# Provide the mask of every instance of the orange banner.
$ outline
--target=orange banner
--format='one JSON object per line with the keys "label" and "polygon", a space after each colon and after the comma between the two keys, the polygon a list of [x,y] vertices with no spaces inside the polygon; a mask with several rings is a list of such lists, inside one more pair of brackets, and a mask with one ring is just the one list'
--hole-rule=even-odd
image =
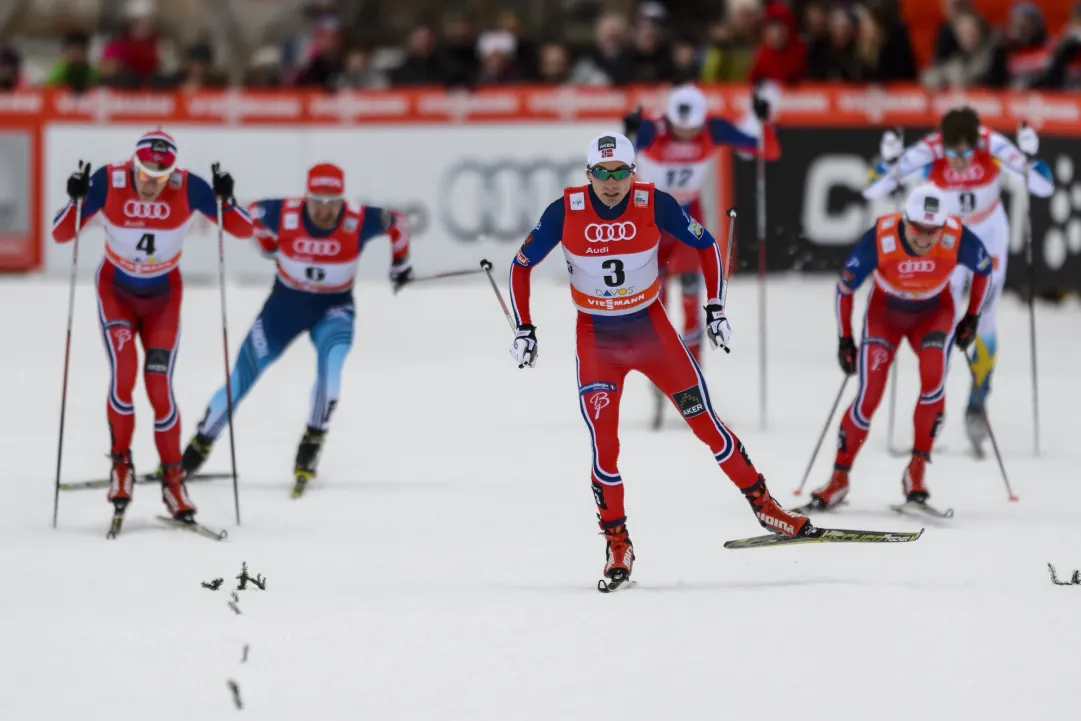
{"label": "orange banner", "polygon": [[[59,90],[25,89],[0,96],[0,126],[12,121],[109,123],[120,122],[261,125],[285,124],[354,125],[385,123],[443,123],[601,120],[614,119],[640,105],[648,109],[661,109],[667,89],[661,86],[620,89],[567,86],[559,87],[500,87],[469,92],[432,89],[326,93],[315,91],[260,92],[244,90],[184,93],[180,92],[123,93],[100,89],[80,96]],[[966,103],[976,109],[986,125],[1013,131],[1022,120],[1045,132],[1081,135],[1081,97],[1062,93],[1002,93],[982,91],[929,94],[917,86],[855,87],[829,85],[785,89],[775,118],[780,125],[845,127],[899,125],[933,126],[946,110]],[[749,90],[742,86],[705,88],[713,113],[740,115],[749,109]]]}

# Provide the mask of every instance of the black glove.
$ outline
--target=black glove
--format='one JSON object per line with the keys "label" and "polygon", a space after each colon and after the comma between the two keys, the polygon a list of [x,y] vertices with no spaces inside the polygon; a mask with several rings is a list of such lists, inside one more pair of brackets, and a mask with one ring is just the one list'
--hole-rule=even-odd
{"label": "black glove", "polygon": [[752,106],[754,114],[759,121],[763,123],[769,122],[771,115],[771,104],[767,98],[756,91],[752,95]]}
{"label": "black glove", "polygon": [[978,327],[979,316],[967,313],[957,325],[955,331],[955,343],[962,351],[967,351],[975,339]]}
{"label": "black glove", "polygon": [[632,112],[625,115],[623,119],[624,131],[624,135],[633,140],[639,131],[643,122],[642,106],[639,106]]}
{"label": "black glove", "polygon": [[220,164],[216,163],[212,165],[212,186],[214,195],[224,203],[229,203],[233,201],[234,193],[234,181],[231,175],[227,172],[222,172],[220,168]]}
{"label": "black glove", "polygon": [[856,367],[857,349],[852,337],[842,337],[839,339],[838,352],[838,358],[839,364],[843,372],[849,376],[856,374]]}
{"label": "black glove", "polygon": [[392,283],[392,288],[394,295],[404,286],[413,281],[413,270],[411,264],[407,259],[398,263],[393,264],[390,271],[390,279]]}
{"label": "black glove", "polygon": [[70,176],[67,182],[67,193],[73,202],[78,202],[85,199],[89,193],[91,168],[90,164],[80,161],[78,170]]}

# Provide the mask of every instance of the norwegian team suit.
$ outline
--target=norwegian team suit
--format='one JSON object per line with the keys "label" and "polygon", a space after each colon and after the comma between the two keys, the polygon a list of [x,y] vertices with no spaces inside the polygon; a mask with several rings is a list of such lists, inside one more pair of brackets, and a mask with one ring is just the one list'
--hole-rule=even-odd
{"label": "norwegian team suit", "polygon": [[945,410],[945,381],[955,332],[955,302],[950,287],[951,278],[958,266],[971,270],[973,277],[968,313],[978,317],[987,297],[993,262],[982,242],[954,216],[948,216],[941,239],[926,255],[916,256],[906,238],[904,217],[898,213],[883,216],[860,240],[847,261],[837,288],[837,314],[840,337],[852,338],[853,292],[873,273],[874,282],[868,302],[857,361],[859,381],[857,397],[842,418],[834,469],[848,472],[869,431],[871,419],[881,400],[890,367],[901,340],[906,338],[919,359],[921,393],[914,415],[914,454],[929,456]]}
{"label": "norwegian team suit", "polygon": [[[179,168],[171,174],[161,195],[153,201],[142,201],[134,188],[133,162],[102,167],[92,174],[88,194],[81,207],[82,227],[99,218],[105,232],[105,256],[97,271],[96,286],[100,323],[111,370],[107,412],[114,454],[128,453],[134,430],[133,392],[139,363],[134,338],[139,337],[145,350],[144,380],[155,418],[155,440],[162,466],[180,465],[180,413],[173,394],[172,377],[178,349],[183,286],[179,265],[183,243],[196,212],[217,223],[217,200],[208,181]],[[240,239],[252,236],[252,222],[246,211],[230,200],[223,204],[224,230]],[[54,218],[53,237],[58,242],[67,242],[75,238],[76,205],[70,202]]]}
{"label": "norwegian team suit", "polygon": [[561,243],[570,274],[572,300],[578,311],[576,339],[579,406],[592,442],[592,488],[603,528],[614,528],[625,523],[623,482],[618,467],[618,417],[625,376],[633,369],[644,374],[671,399],[700,440],[709,447],[722,470],[747,495],[764,487],[764,481],[749,459],[738,438],[719,420],[699,367],[657,301],[659,289],[658,249],[663,231],[697,249],[710,299],[722,298],[722,263],[717,243],[707,230],[685,213],[676,199],[646,183],[634,183],[626,198],[614,207],[607,207],[588,186],[567,188],[562,199],[552,202],[522,246],[510,268],[511,303],[517,324],[531,324],[529,301],[531,270]]}

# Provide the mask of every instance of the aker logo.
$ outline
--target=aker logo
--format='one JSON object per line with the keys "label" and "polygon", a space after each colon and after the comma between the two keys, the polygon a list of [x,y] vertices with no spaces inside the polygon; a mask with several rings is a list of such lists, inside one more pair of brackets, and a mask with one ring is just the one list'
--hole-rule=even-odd
{"label": "aker logo", "polygon": [[765,525],[778,530],[787,535],[791,536],[795,533],[794,528],[790,523],[773,517],[759,511],[757,515],[761,522]]}
{"label": "aker logo", "polygon": [[924,349],[944,349],[946,344],[946,333],[942,331],[934,331],[925,335],[920,346]]}
{"label": "aker logo", "polygon": [[593,479],[592,484],[592,489],[595,502],[599,510],[608,510],[604,499],[603,489],[597,481]]}
{"label": "aker logo", "polygon": [[604,382],[594,382],[581,387],[579,388],[580,395],[584,395],[594,391],[603,391],[614,392],[618,389],[615,384]]}
{"label": "aker logo", "polygon": [[924,212],[933,215],[939,212],[940,208],[940,203],[937,197],[929,196],[924,199]]}
{"label": "aker logo", "polygon": [[696,385],[684,390],[672,394],[672,398],[681,412],[684,418],[690,418],[698,415],[706,411],[699,387]]}
{"label": "aker logo", "polygon": [[146,350],[145,369],[146,373],[168,374],[169,370],[171,355],[171,351],[167,349],[152,348]]}

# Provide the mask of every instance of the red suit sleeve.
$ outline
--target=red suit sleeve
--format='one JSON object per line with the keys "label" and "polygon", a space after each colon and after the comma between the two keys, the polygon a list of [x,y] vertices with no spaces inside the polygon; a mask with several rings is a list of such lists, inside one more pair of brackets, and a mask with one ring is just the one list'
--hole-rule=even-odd
{"label": "red suit sleeve", "polygon": [[702,272],[705,283],[707,301],[720,300],[723,295],[723,284],[724,273],[718,244],[715,242],[708,246],[698,250]]}
{"label": "red suit sleeve", "polygon": [[[101,167],[91,175],[88,193],[81,206],[80,219],[80,228],[85,226],[94,216],[104,208],[106,202],[108,189],[108,175],[106,167]],[[54,217],[52,232],[53,239],[59,243],[65,243],[73,240],[76,234],[76,223],[77,207],[75,203],[69,201]]]}
{"label": "red suit sleeve", "polygon": [[854,298],[853,291],[840,281],[837,286],[836,310],[839,333],[839,337],[852,337],[852,319],[854,303]]}
{"label": "red suit sleeve", "polygon": [[530,313],[530,295],[532,266],[523,266],[516,258],[511,267],[509,284],[511,311],[517,325],[522,325],[532,324]]}
{"label": "red suit sleeve", "polygon": [[224,230],[238,239],[246,239],[252,237],[254,230],[253,222],[247,211],[234,202],[232,202],[223,207],[222,221]]}
{"label": "red suit sleeve", "polygon": [[410,253],[410,233],[404,216],[400,212],[390,211],[391,223],[388,229],[387,233],[391,240],[392,258],[392,264],[398,265],[408,260]]}

